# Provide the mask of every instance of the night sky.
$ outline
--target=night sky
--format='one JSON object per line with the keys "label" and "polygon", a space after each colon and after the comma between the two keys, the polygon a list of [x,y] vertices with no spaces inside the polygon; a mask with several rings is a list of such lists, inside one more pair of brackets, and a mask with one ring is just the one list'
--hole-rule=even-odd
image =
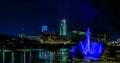
{"label": "night sky", "polygon": [[[111,17],[112,16],[113,16],[111,11],[105,9],[104,6],[100,5],[101,3],[99,4],[102,9],[105,10],[105,15],[101,13],[102,12],[97,9],[96,9],[95,5],[94,5],[89,1],[91,0],[4,0],[0,1],[0,34],[6,34],[16,36],[17,34],[22,32],[28,35],[33,35],[37,33],[41,30],[41,26],[43,25],[47,25],[49,28],[50,29],[55,30],[53,31],[57,31],[59,30],[60,20],[64,18],[67,20],[68,29],[69,31],[74,30],[86,30],[87,27],[90,26],[92,31],[96,32],[100,31],[101,32],[105,32],[114,33],[114,32],[119,34],[119,30],[116,30],[119,28],[117,28],[109,21]],[[108,16],[107,20],[106,17],[106,16]],[[103,2],[102,2],[102,3],[106,4]]]}

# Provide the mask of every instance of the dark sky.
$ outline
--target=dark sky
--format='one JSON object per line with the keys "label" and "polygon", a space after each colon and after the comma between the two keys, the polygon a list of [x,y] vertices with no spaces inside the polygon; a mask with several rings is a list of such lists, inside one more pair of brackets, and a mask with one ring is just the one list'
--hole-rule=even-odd
{"label": "dark sky", "polygon": [[[14,35],[14,36],[18,34],[19,33],[23,32],[28,35],[32,35],[39,32],[41,30],[41,26],[43,25],[47,25],[50,29],[55,30],[59,30],[60,21],[63,17],[64,18],[67,20],[68,30],[84,30],[89,26],[91,27],[92,31],[101,31],[112,32],[116,32],[115,28],[109,23],[108,23],[105,18],[107,18],[97,10],[95,6],[93,6],[89,1],[91,0],[4,0],[0,1],[0,34],[5,34]],[[106,11],[108,12],[107,9]],[[25,30],[22,30],[23,29]]]}

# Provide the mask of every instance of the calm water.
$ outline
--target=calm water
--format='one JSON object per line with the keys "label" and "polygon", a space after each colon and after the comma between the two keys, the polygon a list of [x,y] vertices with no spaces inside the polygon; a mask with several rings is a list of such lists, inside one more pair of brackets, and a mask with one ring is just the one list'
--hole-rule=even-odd
{"label": "calm water", "polygon": [[63,48],[59,49],[52,51],[45,49],[31,49],[33,50],[29,49],[20,49],[16,51],[12,52],[14,51],[5,51],[5,50],[0,52],[0,63],[38,63],[36,62],[41,63],[68,63],[69,57],[69,49],[67,48]]}

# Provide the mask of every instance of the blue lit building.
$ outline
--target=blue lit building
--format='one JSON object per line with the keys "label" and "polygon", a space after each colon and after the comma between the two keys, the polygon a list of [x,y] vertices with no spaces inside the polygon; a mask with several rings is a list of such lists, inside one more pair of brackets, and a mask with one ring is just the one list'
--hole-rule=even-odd
{"label": "blue lit building", "polygon": [[48,31],[48,26],[43,25],[41,29],[43,31],[41,32]]}

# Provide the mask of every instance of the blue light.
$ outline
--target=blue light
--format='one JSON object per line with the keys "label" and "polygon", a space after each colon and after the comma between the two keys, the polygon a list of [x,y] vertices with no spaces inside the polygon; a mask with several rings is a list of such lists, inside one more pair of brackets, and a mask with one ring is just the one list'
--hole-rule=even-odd
{"label": "blue light", "polygon": [[74,53],[76,49],[76,46],[71,46],[71,47],[70,51]]}
{"label": "blue light", "polygon": [[73,61],[75,55],[76,47],[77,46],[72,46],[71,45],[69,54],[71,62]]}
{"label": "blue light", "polygon": [[46,25],[42,26],[42,32],[45,31],[49,30],[48,29],[48,26],[44,26]]}
{"label": "blue light", "polygon": [[86,62],[90,62],[90,59],[88,58],[99,58],[101,54],[103,49],[103,45],[99,42],[96,42],[90,41],[90,29],[88,28],[85,42],[79,42],[78,46],[80,51],[84,54],[84,58]]}

